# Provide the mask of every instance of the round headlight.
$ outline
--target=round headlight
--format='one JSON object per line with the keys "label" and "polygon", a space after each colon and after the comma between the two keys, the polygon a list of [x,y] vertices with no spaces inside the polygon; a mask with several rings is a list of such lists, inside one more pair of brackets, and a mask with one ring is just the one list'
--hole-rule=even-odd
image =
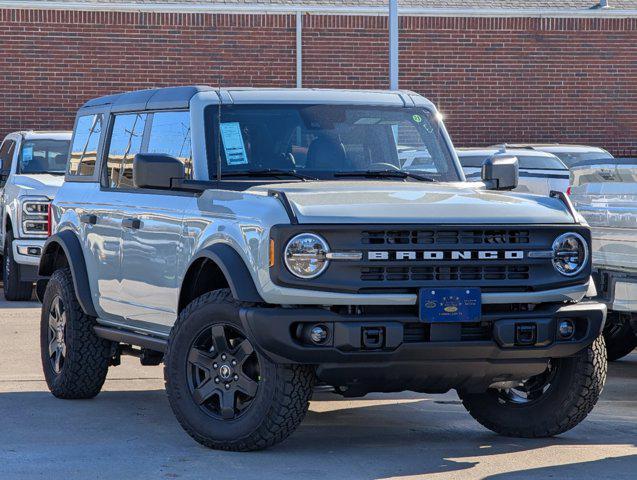
{"label": "round headlight", "polygon": [[565,233],[556,238],[552,246],[553,255],[552,262],[555,269],[561,274],[567,276],[574,276],[581,272],[588,260],[588,247],[584,238],[580,235],[576,233]]}
{"label": "round headlight", "polygon": [[314,278],[321,274],[328,266],[327,254],[329,250],[327,243],[324,239],[317,235],[309,233],[304,233],[296,236],[291,239],[286,246],[284,253],[284,261],[289,271],[297,277],[307,279]]}

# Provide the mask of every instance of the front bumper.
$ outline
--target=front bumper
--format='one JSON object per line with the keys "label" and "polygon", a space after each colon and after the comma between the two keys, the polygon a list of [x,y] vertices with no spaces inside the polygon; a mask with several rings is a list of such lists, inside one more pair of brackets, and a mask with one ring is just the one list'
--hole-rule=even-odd
{"label": "front bumper", "polygon": [[43,248],[46,240],[44,239],[15,239],[12,246],[14,259],[16,263],[23,265],[39,266],[41,254]]}
{"label": "front bumper", "polygon": [[[577,304],[547,304],[530,311],[497,313],[483,313],[480,324],[421,323],[416,315],[344,315],[320,308],[245,308],[241,310],[241,320],[260,351],[277,363],[315,364],[320,379],[333,385],[346,387],[352,395],[372,391],[396,391],[407,390],[437,392],[454,388],[466,391],[483,391],[494,383],[521,380],[543,372],[549,359],[571,356],[592,343],[602,331],[606,315],[606,305],[596,302],[584,302]],[[313,325],[325,325],[329,331],[328,339],[320,346],[312,344],[303,334]],[[562,319],[571,319],[576,327],[573,338],[560,339],[556,328]],[[517,331],[524,326],[530,326],[534,336],[533,344],[521,345],[517,340]]]}

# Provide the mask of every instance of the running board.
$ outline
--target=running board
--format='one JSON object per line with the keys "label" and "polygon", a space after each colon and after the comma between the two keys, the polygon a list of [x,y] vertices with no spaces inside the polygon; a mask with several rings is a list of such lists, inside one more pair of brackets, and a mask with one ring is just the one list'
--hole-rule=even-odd
{"label": "running board", "polygon": [[118,329],[101,326],[95,326],[94,331],[98,337],[112,341],[136,346],[163,353],[166,351],[167,345],[167,340]]}

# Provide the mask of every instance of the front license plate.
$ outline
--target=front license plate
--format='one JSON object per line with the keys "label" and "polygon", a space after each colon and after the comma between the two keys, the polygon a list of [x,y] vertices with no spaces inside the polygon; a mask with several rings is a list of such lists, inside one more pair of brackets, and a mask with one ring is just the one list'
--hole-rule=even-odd
{"label": "front license plate", "polygon": [[420,321],[430,323],[463,322],[475,322],[480,321],[481,313],[481,292],[479,288],[421,288],[419,295],[419,305]]}

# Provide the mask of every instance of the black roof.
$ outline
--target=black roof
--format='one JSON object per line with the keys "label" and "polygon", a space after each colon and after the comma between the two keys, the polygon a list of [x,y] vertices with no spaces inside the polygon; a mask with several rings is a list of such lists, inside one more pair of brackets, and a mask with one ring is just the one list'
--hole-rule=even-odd
{"label": "black roof", "polygon": [[210,91],[215,89],[207,86],[180,86],[178,87],[173,87],[143,90],[105,96],[89,100],[80,108],[84,109],[87,108],[109,106],[112,112],[119,112],[135,110],[150,110],[165,109],[188,108],[189,103],[193,96],[200,92]]}

